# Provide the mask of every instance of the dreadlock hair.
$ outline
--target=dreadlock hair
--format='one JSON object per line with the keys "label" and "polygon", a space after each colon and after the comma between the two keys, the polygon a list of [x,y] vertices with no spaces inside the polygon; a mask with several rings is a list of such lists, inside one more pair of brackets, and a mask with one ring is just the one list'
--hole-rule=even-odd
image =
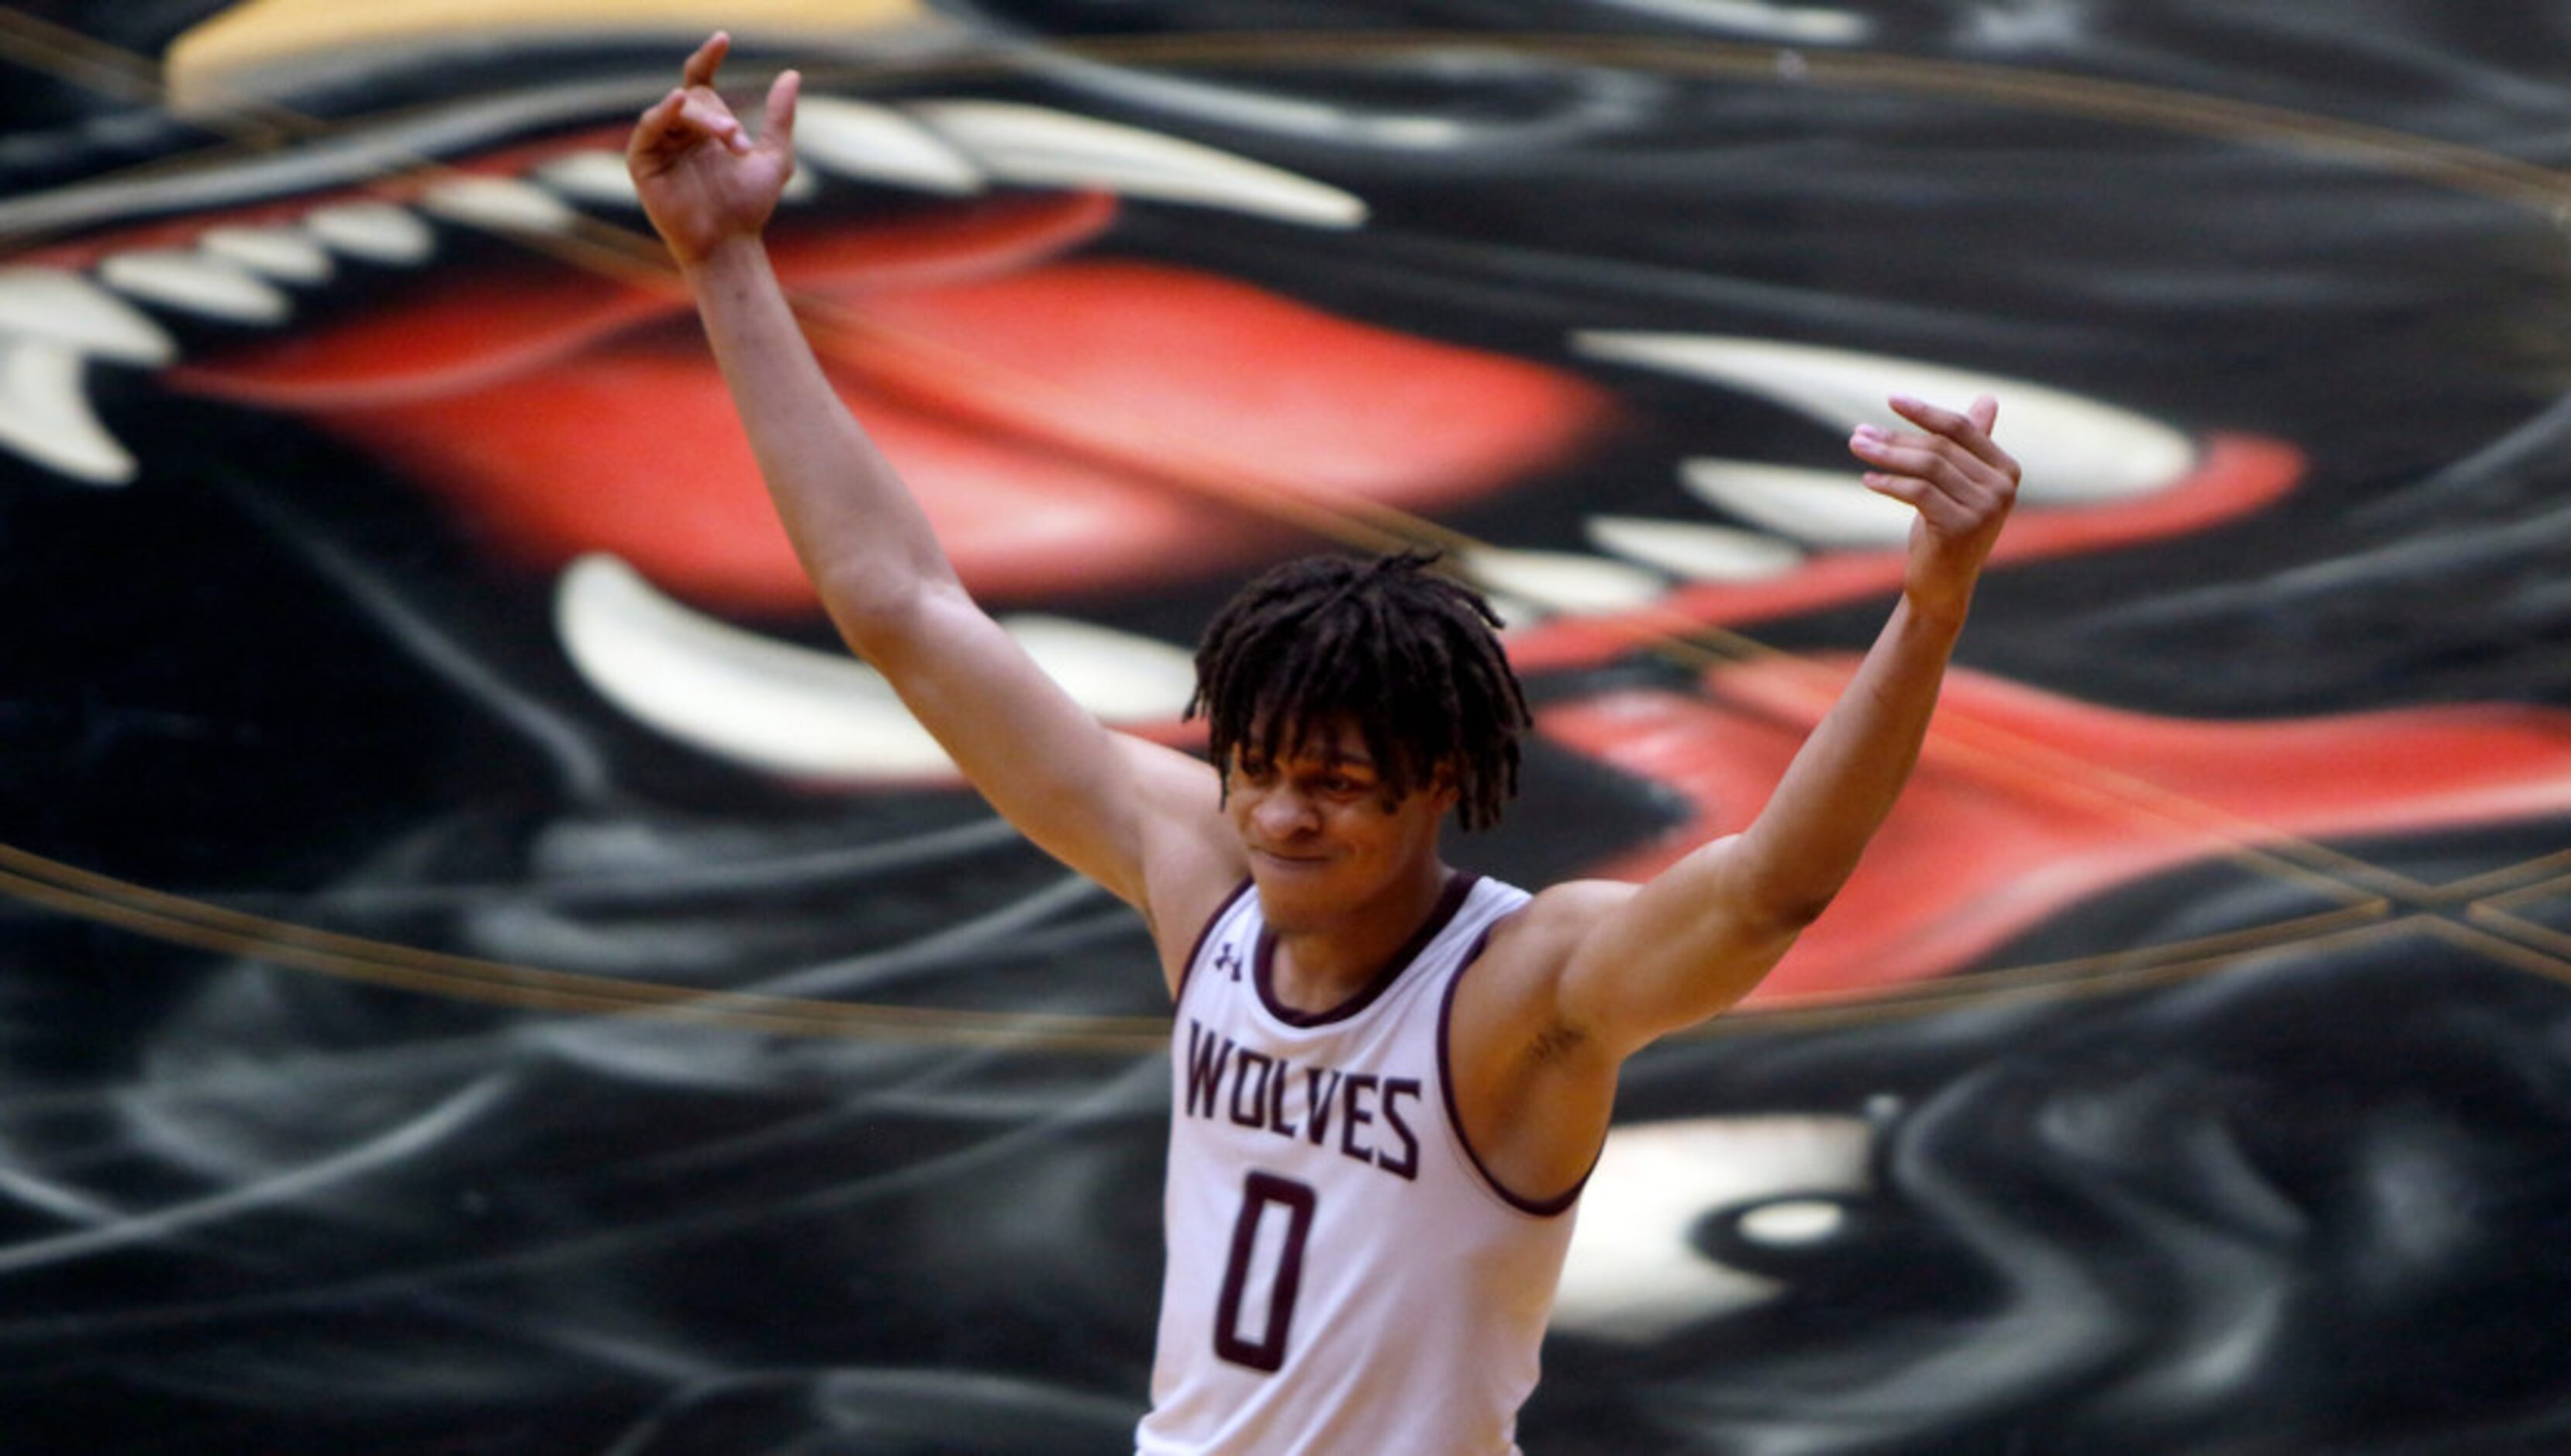
{"label": "dreadlock hair", "polygon": [[1344,715],[1358,727],[1388,803],[1432,782],[1441,769],[1452,773],[1462,825],[1473,830],[1493,824],[1518,785],[1519,735],[1531,721],[1522,691],[1493,632],[1500,622],[1482,595],[1430,569],[1439,554],[1415,550],[1369,560],[1319,555],[1275,567],[1244,588],[1208,625],[1196,655],[1197,687],[1187,714],[1209,720],[1212,756],[1227,789],[1235,756],[1261,763],[1289,755],[1330,720]]}

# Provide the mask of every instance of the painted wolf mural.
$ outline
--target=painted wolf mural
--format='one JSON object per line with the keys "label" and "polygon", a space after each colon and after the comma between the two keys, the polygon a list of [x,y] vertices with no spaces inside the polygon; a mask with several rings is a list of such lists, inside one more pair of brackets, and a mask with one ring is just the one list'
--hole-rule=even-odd
{"label": "painted wolf mural", "polygon": [[1748,819],[1897,585],[1900,520],[1843,478],[1835,445],[1886,390],[1998,390],[2026,481],[1914,787],[1843,898],[1749,1007],[1635,1064],[1577,1235],[1523,1439],[1532,1452],[2536,1452],[2571,1442],[2571,595],[2568,591],[2571,9],[2021,0],[735,4],[145,2],[0,6],[0,1349],[11,1452],[1049,1452],[1130,1450],[1155,1317],[1167,1011],[1140,923],[994,821],[819,619],[616,155],[693,40],[729,25],[742,87],[788,63],[808,75],[797,185],[774,247],[829,372],[920,491],[971,585],[1078,698],[1115,724],[1183,745],[1193,632],[1248,572],[1315,547],[1434,546],[1502,603],[1538,720],[1523,805],[1461,857],[1516,881],[1645,872]]}

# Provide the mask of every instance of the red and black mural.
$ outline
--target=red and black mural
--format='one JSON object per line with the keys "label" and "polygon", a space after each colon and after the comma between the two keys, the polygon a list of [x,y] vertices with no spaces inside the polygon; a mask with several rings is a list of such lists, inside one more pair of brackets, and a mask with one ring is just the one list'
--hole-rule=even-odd
{"label": "red and black mural", "polygon": [[736,32],[735,84],[803,69],[802,174],[773,242],[826,368],[917,489],[973,587],[1074,694],[1116,724],[1178,743],[1195,626],[1250,570],[1309,549],[1439,545],[1504,604],[1539,722],[1524,801],[1453,857],[1518,882],[1642,873],[1747,820],[1889,604],[1905,519],[1855,486],[1838,443],[1889,391],[1993,394],[2027,478],[1915,782],[1848,892],[1746,1009],[1635,1063],[1581,1224],[1523,1443],[1546,1452],[2535,1452],[2570,1442],[2571,1226],[2571,11],[2050,0],[973,3],[462,6],[181,3],[0,7],[0,1412],[11,1451],[798,1453],[1126,1451],[1143,1399],[1158,1282],[1167,1011],[1140,922],[993,820],[817,618],[689,312],[622,181],[623,131],[706,29]]}

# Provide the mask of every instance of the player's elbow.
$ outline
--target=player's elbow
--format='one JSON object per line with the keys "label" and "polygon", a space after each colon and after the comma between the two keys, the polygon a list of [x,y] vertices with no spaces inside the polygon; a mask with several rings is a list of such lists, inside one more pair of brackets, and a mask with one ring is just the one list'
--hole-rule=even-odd
{"label": "player's elbow", "polygon": [[1779,957],[1826,910],[1835,897],[1837,885],[1822,888],[1800,886],[1776,886],[1752,898],[1735,912],[1737,932],[1743,940]]}
{"label": "player's elbow", "polygon": [[1764,858],[1752,855],[1741,862],[1747,871],[1734,879],[1737,916],[1764,931],[1791,940],[1818,919],[1834,901],[1855,865],[1808,858]]}
{"label": "player's elbow", "polygon": [[829,617],[844,642],[863,660],[880,667],[901,657],[901,643],[911,634],[909,608],[904,604],[861,591],[836,591],[824,588],[822,596]]}
{"label": "player's elbow", "polygon": [[864,563],[852,563],[814,573],[815,584],[833,623],[849,646],[865,659],[880,666],[902,658],[908,645],[926,633],[935,607],[933,596],[939,584],[913,573],[871,569]]}

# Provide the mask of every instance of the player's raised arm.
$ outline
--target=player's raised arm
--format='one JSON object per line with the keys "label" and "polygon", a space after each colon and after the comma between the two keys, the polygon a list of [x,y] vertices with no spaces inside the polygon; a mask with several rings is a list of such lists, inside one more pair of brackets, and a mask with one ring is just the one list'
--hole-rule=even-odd
{"label": "player's raised arm", "polygon": [[1168,865],[1184,880],[1217,879],[1227,889],[1239,870],[1219,863],[1191,869],[1222,843],[1213,770],[1184,754],[1109,731],[1061,692],[967,596],[917,504],[825,377],[771,268],[761,235],[793,169],[792,130],[800,78],[785,71],[768,92],[764,125],[755,139],[713,88],[730,41],[718,34],[687,61],[682,85],[642,115],[628,149],[628,166],[642,200],[692,292],[775,507],[834,624],[851,647],[888,678],[913,713],[1000,811],[1042,847],[1146,911]]}
{"label": "player's raised arm", "polygon": [[1894,434],[1862,427],[1850,440],[1850,451],[1869,466],[1864,484],[1915,509],[1902,597],[1859,668],[1796,756],[1768,804],[1745,832],[1702,847],[1636,891],[1591,884],[1562,887],[1572,933],[1555,991],[1560,1028],[1616,1060],[1660,1035],[1710,1018],[1749,993],[1837,892],[1888,812],[1916,761],[1979,572],[2014,502],[2020,470],[1990,438],[1997,404],[1983,397],[1962,414],[1897,396],[1892,407],[1918,430]]}

